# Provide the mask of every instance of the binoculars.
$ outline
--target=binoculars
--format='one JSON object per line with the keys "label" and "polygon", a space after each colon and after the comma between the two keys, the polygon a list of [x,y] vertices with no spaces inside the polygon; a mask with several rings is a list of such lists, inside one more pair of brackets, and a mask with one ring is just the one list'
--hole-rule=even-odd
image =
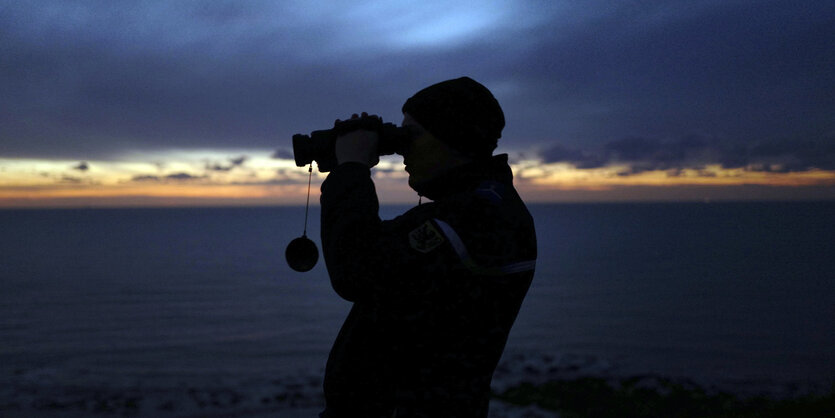
{"label": "binoculars", "polygon": [[309,135],[295,134],[292,138],[294,158],[297,166],[302,167],[316,161],[320,172],[327,172],[336,167],[335,143],[338,136],[357,130],[368,130],[377,132],[379,136],[378,155],[389,155],[397,153],[402,155],[413,135],[411,130],[407,127],[400,127],[391,123],[383,123],[381,117],[365,115],[361,117],[349,119],[344,121],[337,120],[332,129],[312,131]]}

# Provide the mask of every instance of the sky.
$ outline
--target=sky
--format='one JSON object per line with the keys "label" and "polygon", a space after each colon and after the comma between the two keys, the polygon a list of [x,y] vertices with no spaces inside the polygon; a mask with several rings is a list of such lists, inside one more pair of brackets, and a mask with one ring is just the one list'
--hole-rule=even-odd
{"label": "sky", "polygon": [[[304,204],[309,173],[292,162],[291,135],[331,127],[335,119],[366,110],[399,125],[403,101],[422,88],[447,79],[469,75],[489,88],[502,105],[507,122],[496,153],[508,153],[521,196],[531,202],[781,200],[835,200],[835,2],[827,0],[785,1],[688,0],[684,1],[568,0],[528,1],[132,1],[0,1],[0,207],[62,207]],[[401,158],[387,156],[373,174],[382,203],[416,203],[418,195],[408,188]],[[326,174],[313,172],[313,204]]]}

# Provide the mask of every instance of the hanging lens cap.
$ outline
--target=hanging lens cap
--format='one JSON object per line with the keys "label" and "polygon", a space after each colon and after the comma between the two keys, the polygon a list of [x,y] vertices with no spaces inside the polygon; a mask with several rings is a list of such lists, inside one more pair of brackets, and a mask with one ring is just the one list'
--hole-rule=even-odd
{"label": "hanging lens cap", "polygon": [[319,256],[318,250],[314,242],[304,235],[291,241],[287,247],[285,252],[285,256],[289,266],[294,270],[300,272],[306,272],[312,269],[317,263]]}

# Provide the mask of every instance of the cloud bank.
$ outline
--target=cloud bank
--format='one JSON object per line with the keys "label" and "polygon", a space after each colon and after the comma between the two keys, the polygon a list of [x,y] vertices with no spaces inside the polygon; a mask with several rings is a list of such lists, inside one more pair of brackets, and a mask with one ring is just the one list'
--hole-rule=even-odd
{"label": "cloud bank", "polygon": [[687,169],[700,170],[707,166],[716,164],[726,169],[742,168],[746,170],[781,173],[801,172],[817,170],[835,171],[835,139],[817,140],[776,140],[747,143],[736,143],[719,139],[691,136],[672,141],[664,141],[650,138],[632,137],[611,141],[591,150],[583,150],[562,145],[555,145],[541,152],[540,157],[544,163],[568,163],[579,169],[590,169],[611,166],[622,166],[620,175],[629,175],[658,170],[667,171],[674,175],[676,171]]}
{"label": "cloud bank", "polygon": [[0,12],[0,157],[93,160],[114,160],[129,154],[169,149],[240,148],[271,150],[288,145],[292,134],[328,127],[334,119],[364,110],[381,114],[386,121],[399,122],[402,102],[422,87],[447,78],[469,74],[492,89],[504,107],[508,122],[500,147],[505,150],[556,147],[555,137],[569,149],[588,153],[618,138],[670,138],[691,135],[725,138],[748,149],[748,143],[789,137],[830,141],[835,128],[835,82],[831,76],[835,45],[830,29],[835,25],[835,5],[827,0],[758,2],[705,0],[627,2],[615,1],[483,2],[399,1],[275,2],[222,0],[194,2],[147,1],[130,3],[44,0],[3,3]]}

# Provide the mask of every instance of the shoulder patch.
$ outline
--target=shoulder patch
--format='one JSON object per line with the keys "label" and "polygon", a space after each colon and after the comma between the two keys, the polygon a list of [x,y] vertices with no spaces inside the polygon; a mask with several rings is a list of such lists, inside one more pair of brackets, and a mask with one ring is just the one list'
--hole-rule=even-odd
{"label": "shoulder patch", "polygon": [[432,223],[431,221],[427,221],[409,233],[409,242],[411,247],[417,251],[423,253],[428,253],[445,242],[445,238]]}

